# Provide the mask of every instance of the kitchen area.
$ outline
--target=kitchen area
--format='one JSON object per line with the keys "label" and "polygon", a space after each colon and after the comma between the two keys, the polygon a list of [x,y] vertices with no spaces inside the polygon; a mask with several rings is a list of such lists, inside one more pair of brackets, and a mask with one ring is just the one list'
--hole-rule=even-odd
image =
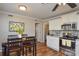
{"label": "kitchen area", "polygon": [[78,11],[76,11],[74,12],[69,13],[53,18],[49,19],[49,35],[46,36],[47,42],[47,47],[48,47],[55,50],[59,52],[60,51],[62,50],[64,54],[64,56],[79,56],[79,25],[78,21],[79,23],[79,18]]}

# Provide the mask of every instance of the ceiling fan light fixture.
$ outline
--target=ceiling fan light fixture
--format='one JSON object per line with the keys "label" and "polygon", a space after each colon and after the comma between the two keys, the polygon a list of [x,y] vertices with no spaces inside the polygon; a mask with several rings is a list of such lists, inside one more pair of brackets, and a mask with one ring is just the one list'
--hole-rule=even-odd
{"label": "ceiling fan light fixture", "polygon": [[23,5],[20,5],[18,6],[20,10],[25,11],[26,11],[27,7]]}
{"label": "ceiling fan light fixture", "polygon": [[63,5],[67,4],[65,3],[58,3],[60,6]]}

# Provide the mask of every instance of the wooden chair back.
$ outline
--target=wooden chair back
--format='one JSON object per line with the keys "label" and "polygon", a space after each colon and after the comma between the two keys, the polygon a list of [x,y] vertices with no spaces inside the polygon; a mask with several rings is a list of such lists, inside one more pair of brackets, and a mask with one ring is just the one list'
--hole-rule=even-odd
{"label": "wooden chair back", "polygon": [[[17,38],[17,35],[15,38],[15,35],[10,35],[8,38],[7,43],[8,41],[7,51],[8,49],[8,56],[10,52],[15,52],[13,51],[18,52],[18,50],[20,54],[21,46],[21,38]],[[14,37],[13,38],[13,36],[14,36]]]}

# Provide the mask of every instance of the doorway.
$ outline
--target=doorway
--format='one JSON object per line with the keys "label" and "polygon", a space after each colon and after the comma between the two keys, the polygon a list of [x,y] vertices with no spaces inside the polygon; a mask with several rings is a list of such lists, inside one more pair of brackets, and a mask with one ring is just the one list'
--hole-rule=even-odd
{"label": "doorway", "polygon": [[47,23],[49,22],[45,23],[44,28],[44,42],[46,46],[47,39],[46,41],[46,36],[49,35],[49,23]]}
{"label": "doorway", "polygon": [[37,40],[37,42],[42,42],[42,24],[40,23],[35,23],[35,36]]}

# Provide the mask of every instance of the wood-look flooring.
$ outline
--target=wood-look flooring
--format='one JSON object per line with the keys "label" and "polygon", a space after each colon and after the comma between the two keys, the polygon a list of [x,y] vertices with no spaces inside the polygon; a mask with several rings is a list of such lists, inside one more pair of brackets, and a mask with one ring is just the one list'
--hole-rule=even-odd
{"label": "wood-look flooring", "polygon": [[[43,43],[37,43],[37,56],[64,56],[63,52],[62,51],[58,52],[54,50],[49,48]],[[0,57],[2,55],[0,52]],[[29,56],[31,56],[30,54]]]}
{"label": "wood-look flooring", "polygon": [[43,43],[38,43],[37,46],[37,56],[64,56],[63,51],[58,52],[54,50],[49,48]]}

